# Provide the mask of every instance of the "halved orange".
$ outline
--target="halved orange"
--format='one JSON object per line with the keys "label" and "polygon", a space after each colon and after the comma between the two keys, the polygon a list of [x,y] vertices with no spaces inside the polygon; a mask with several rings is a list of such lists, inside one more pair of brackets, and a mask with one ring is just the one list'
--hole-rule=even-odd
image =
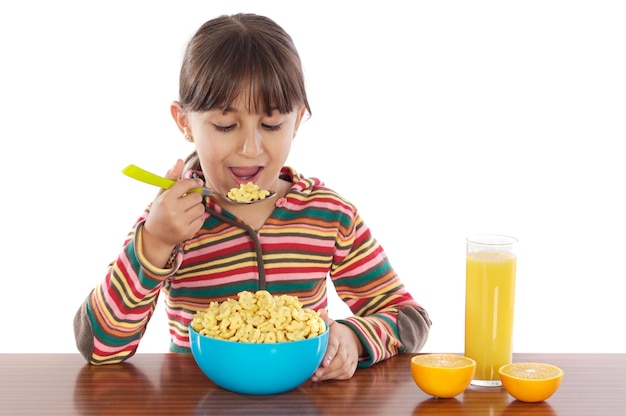
{"label": "halved orange", "polygon": [[435,397],[442,398],[451,398],[463,392],[469,385],[475,372],[476,367],[476,363],[473,359],[461,355],[451,354],[433,354],[417,355],[411,358],[411,371],[413,379],[419,388],[426,393]]}
{"label": "halved orange", "polygon": [[503,388],[512,396],[520,401],[529,402],[540,402],[546,400],[556,392],[560,385],[564,375],[563,369],[553,365],[542,363],[527,362],[525,363],[513,363],[502,366],[499,370],[499,375]]}

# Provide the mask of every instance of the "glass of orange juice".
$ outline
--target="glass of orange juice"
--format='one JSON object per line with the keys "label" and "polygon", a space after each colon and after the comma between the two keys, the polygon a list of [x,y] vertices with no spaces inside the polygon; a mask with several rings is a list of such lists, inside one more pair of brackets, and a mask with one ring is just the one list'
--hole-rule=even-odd
{"label": "glass of orange juice", "polygon": [[465,340],[465,356],[474,359],[477,364],[475,374],[471,384],[481,386],[501,386],[498,371],[500,366],[512,363],[512,352],[516,266],[517,259],[514,249],[517,239],[509,236],[492,234],[481,234],[467,238],[466,268]]}

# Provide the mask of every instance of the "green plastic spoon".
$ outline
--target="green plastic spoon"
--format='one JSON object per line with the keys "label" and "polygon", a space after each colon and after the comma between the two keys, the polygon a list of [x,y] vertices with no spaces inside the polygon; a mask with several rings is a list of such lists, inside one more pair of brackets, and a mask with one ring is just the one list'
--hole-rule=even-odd
{"label": "green plastic spoon", "polygon": [[[175,182],[174,180],[157,175],[135,165],[131,164],[122,170],[122,173],[130,177],[139,181],[165,189],[169,189]],[[200,188],[196,188],[189,191],[193,192],[197,192],[201,193],[205,196],[210,196],[217,195],[229,202],[236,204],[250,204],[263,201],[264,199],[253,200],[249,201],[237,201],[228,197],[228,196],[217,192],[212,189],[205,187]],[[271,192],[265,199],[274,197],[277,193]]]}

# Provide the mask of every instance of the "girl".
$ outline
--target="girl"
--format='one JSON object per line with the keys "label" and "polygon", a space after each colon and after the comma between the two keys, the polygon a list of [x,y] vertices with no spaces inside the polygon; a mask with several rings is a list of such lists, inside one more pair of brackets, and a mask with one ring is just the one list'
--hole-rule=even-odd
{"label": "girl", "polygon": [[[350,378],[358,367],[370,366],[401,352],[418,352],[425,344],[431,323],[426,311],[414,300],[392,268],[384,252],[352,204],[314,178],[306,178],[284,164],[304,115],[310,114],[300,59],[291,37],[273,21],[260,15],[240,14],[212,19],[200,27],[187,46],[180,73],[179,100],[171,104],[171,114],[184,138],[195,144],[195,151],[184,161],[178,160],[166,176],[177,181],[169,190],[161,190],[132,228],[116,261],[112,262],[105,278],[88,296],[73,320],[78,351],[92,364],[119,363],[134,354],[162,292],[170,327],[172,352],[189,352],[188,325],[196,311],[246,290],[298,296],[304,307],[319,311],[330,326],[329,346],[313,381]],[[205,185],[221,193],[248,181],[278,194],[251,205],[236,205],[218,196],[208,198],[190,190]],[[340,298],[350,307],[353,316],[335,322],[327,316],[326,276],[332,281]]]}

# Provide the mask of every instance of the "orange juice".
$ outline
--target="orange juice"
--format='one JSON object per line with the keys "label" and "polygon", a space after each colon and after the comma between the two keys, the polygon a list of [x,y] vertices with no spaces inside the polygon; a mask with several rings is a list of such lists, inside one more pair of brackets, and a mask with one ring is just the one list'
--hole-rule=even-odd
{"label": "orange juice", "polygon": [[516,267],[517,258],[512,252],[493,250],[489,251],[472,251],[468,249],[466,260],[466,299],[465,322],[465,355],[477,362],[476,371],[472,384],[487,386],[497,386],[501,385],[498,372],[500,366],[511,363],[512,359],[512,344]]}

